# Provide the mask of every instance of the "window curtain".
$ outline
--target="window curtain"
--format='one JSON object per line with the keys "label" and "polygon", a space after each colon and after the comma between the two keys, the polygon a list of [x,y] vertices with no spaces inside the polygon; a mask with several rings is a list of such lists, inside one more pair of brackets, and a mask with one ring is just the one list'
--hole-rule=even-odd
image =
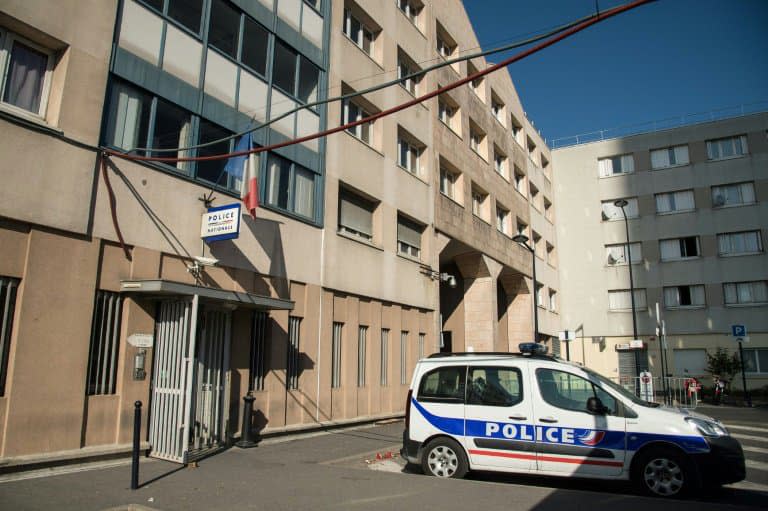
{"label": "window curtain", "polygon": [[726,234],[719,234],[718,237],[718,251],[720,255],[731,254],[730,235]]}
{"label": "window curtain", "polygon": [[743,183],[738,186],[741,195],[742,203],[749,204],[755,202],[755,196],[753,183],[749,182],[750,183]]}
{"label": "window curtain", "polygon": [[673,207],[673,198],[672,194],[666,193],[656,195],[656,207],[657,213],[664,213],[672,211]]}
{"label": "window curtain", "polygon": [[360,199],[348,193],[342,192],[340,202],[340,217],[339,222],[341,226],[346,227],[354,231],[362,233],[372,238],[372,207]]}
{"label": "window curtain", "polygon": [[661,240],[660,243],[661,259],[664,260],[677,259],[681,257],[680,245],[680,241],[677,239],[670,240]]}
{"label": "window curtain", "polygon": [[48,59],[46,54],[35,50],[17,41],[14,41],[11,52],[6,85],[3,101],[39,115],[42,96],[42,92]]}
{"label": "window curtain", "polygon": [[693,210],[695,206],[694,197],[693,191],[689,190],[684,191],[675,192],[673,198],[674,202],[673,206],[674,210],[679,211]]}
{"label": "window curtain", "polygon": [[614,310],[631,309],[631,300],[629,291],[609,291],[609,309]]}
{"label": "window curtain", "polygon": [[664,168],[669,166],[669,152],[665,149],[651,151],[651,164],[653,169],[657,169]]}
{"label": "window curtain", "polygon": [[613,170],[612,159],[608,158],[598,160],[598,164],[599,174],[600,177],[606,177],[612,175],[612,168]]}
{"label": "window curtain", "polygon": [[620,156],[621,166],[620,171],[623,173],[629,173],[634,172],[634,160],[632,154],[624,155]]}
{"label": "window curtain", "polygon": [[677,146],[673,148],[674,160],[675,165],[685,165],[689,163],[689,154],[687,145],[680,145],[682,146]]}
{"label": "window curtain", "polygon": [[146,104],[147,112],[144,112],[143,95],[137,91],[123,84],[115,84],[113,95],[113,104],[117,102],[112,114],[113,119],[109,125],[110,135],[108,139],[112,145],[127,150],[133,149],[138,146],[143,146],[145,141],[139,141],[141,119],[147,115],[150,104]]}
{"label": "window curtain", "polygon": [[314,176],[309,170],[297,167],[295,173],[295,185],[294,208],[296,213],[309,218],[314,218]]}
{"label": "window curtain", "polygon": [[663,291],[664,293],[664,302],[667,307],[676,307],[680,305],[680,300],[679,291],[678,287],[665,287]]}
{"label": "window curtain", "polygon": [[705,305],[705,289],[703,285],[693,285],[695,286],[690,286],[691,304],[694,305]]}
{"label": "window curtain", "polygon": [[736,284],[732,283],[724,283],[725,304],[733,304],[737,303],[737,295]]}
{"label": "window curtain", "polygon": [[420,248],[422,231],[421,227],[414,223],[402,218],[398,219],[397,232],[398,241],[403,242],[413,247]]}
{"label": "window curtain", "polygon": [[636,262],[642,260],[642,245],[639,243],[631,243],[629,252],[631,262]]}

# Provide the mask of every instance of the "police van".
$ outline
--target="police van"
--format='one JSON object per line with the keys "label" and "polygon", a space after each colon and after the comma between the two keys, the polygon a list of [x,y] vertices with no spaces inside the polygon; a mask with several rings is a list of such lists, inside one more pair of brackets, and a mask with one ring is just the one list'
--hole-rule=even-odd
{"label": "police van", "polygon": [[520,345],[521,353],[439,353],[418,361],[408,394],[402,456],[411,463],[420,465],[426,474],[447,478],[461,478],[470,470],[476,470],[621,480],[631,480],[643,491],[656,496],[675,497],[692,493],[704,485],[717,485],[741,481],[745,476],[745,461],[741,446],[718,420],[676,408],[664,407],[640,399],[619,385],[587,368],[546,355],[541,344],[525,343]]}

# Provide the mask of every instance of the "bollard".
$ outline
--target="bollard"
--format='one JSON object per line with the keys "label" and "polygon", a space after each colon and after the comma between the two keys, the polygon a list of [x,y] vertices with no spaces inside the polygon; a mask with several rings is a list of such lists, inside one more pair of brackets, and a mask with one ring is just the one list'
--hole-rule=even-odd
{"label": "bollard", "polygon": [[255,399],[252,395],[249,394],[243,397],[244,402],[243,417],[241,432],[241,439],[235,443],[236,446],[242,448],[248,448],[255,447],[257,444],[250,439],[252,418],[252,413],[253,403]]}
{"label": "bollard", "polygon": [[131,482],[131,489],[134,490],[138,488],[139,468],[140,437],[141,427],[141,413],[142,401],[136,401],[134,405],[135,406],[134,415],[134,425],[133,444],[132,459]]}

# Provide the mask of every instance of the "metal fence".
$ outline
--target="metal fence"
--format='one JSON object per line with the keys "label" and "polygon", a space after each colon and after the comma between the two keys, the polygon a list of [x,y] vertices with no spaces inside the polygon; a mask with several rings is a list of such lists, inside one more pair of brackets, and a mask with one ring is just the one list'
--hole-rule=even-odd
{"label": "metal fence", "polygon": [[622,377],[619,383],[628,390],[636,395],[641,399],[659,404],[694,409],[696,408],[700,399],[700,388],[694,379],[687,377],[652,377],[645,381],[640,377]]}

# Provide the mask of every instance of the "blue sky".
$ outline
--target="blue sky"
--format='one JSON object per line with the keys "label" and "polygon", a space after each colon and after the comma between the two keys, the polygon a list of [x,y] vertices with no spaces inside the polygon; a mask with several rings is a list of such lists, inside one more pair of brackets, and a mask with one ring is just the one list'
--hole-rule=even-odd
{"label": "blue sky", "polygon": [[[768,110],[768,0],[660,0],[604,21],[521,61],[508,68],[529,117],[547,140],[599,130],[763,101],[761,107]],[[481,46],[486,50],[595,12],[595,0],[463,0]],[[617,0],[599,0],[601,11],[626,2]],[[495,62],[503,56],[491,56]]]}

